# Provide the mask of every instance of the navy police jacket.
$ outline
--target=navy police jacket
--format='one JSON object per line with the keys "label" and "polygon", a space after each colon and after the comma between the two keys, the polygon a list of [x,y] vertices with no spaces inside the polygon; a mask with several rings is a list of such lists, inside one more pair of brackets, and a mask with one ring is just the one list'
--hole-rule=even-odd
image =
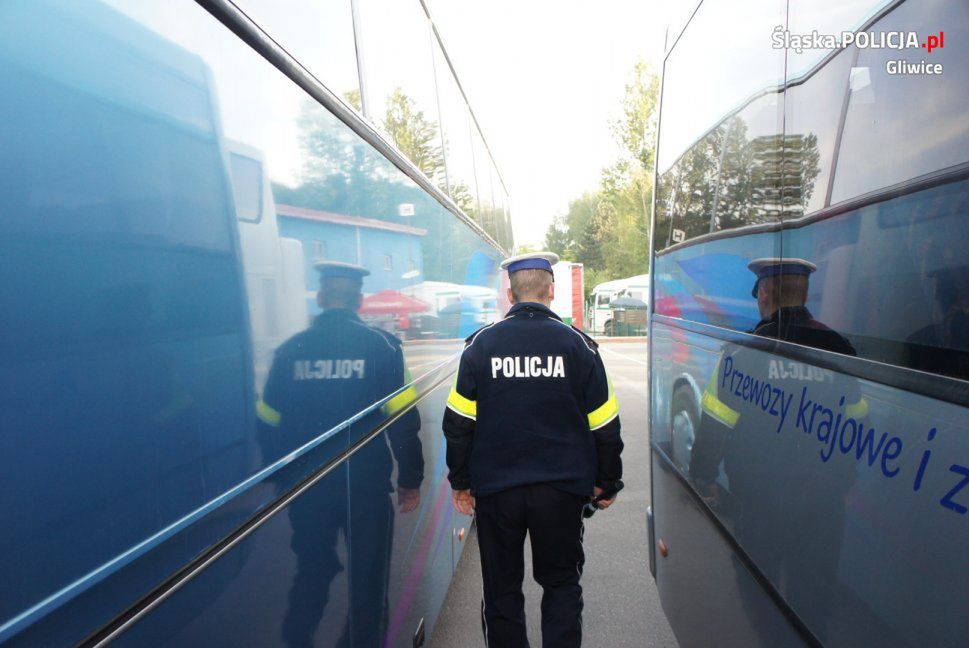
{"label": "navy police jacket", "polygon": [[[262,397],[257,406],[257,414],[261,422],[261,440],[269,461],[292,451],[397,391],[409,382],[400,342],[395,336],[366,325],[351,309],[330,309],[317,316],[309,328],[286,341],[277,350]],[[383,438],[371,439],[353,458],[350,471],[351,484],[360,490],[390,491],[393,467],[391,451],[398,464],[397,484],[403,488],[417,489],[423,480],[424,463],[419,433],[421,425],[417,408],[411,408],[390,426]],[[361,436],[412,403],[417,395],[410,386],[353,425],[354,437]]]}
{"label": "navy police jacket", "polygon": [[493,494],[512,487],[541,483],[583,496],[593,495],[593,485],[606,488],[622,477],[620,426],[617,403],[595,341],[562,321],[556,314],[541,304],[526,302],[514,305],[504,319],[483,328],[467,339],[453,387],[449,395],[443,423],[446,438],[449,480],[454,490],[470,489],[477,496]]}

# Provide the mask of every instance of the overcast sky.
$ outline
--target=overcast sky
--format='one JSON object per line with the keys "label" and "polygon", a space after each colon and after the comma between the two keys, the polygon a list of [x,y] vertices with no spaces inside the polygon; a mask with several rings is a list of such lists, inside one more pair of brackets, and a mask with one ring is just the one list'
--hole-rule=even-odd
{"label": "overcast sky", "polygon": [[566,211],[569,200],[598,185],[600,170],[615,160],[618,150],[609,123],[618,118],[621,98],[632,67],[639,56],[653,62],[659,71],[662,54],[666,15],[659,2],[646,0],[428,0],[432,14],[511,195],[516,244],[540,244],[551,218]]}

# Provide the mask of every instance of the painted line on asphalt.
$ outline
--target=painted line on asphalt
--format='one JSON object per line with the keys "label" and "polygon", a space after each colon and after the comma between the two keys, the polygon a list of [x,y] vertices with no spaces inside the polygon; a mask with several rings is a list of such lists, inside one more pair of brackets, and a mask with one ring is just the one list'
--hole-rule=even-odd
{"label": "painted line on asphalt", "polygon": [[626,354],[615,351],[600,344],[599,349],[623,358],[630,361],[640,364],[647,367],[647,362],[630,356]]}

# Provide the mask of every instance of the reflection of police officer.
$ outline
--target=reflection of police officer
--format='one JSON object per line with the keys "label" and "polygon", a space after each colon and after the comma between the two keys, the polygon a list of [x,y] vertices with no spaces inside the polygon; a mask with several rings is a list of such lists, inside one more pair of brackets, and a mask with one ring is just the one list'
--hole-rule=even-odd
{"label": "reflection of police officer", "polygon": [[[740,344],[727,346],[703,396],[701,419],[691,457],[690,476],[702,494],[733,522],[741,546],[769,577],[776,578],[783,572],[787,599],[796,611],[813,620],[826,619],[831,610],[843,532],[844,498],[853,480],[853,469],[819,461],[815,444],[801,441],[791,414],[784,430],[779,430],[777,417],[744,399],[743,391],[724,386],[721,370],[742,371],[751,383],[768,384],[794,396],[793,410],[804,385],[816,396],[834,393],[845,396],[845,414],[860,419],[867,411],[857,380],[828,371],[824,372]],[[762,319],[751,333],[847,355],[856,355],[852,345],[843,336],[813,318],[806,306],[809,276],[817,267],[806,260],[769,258],[752,261],[748,266],[757,276],[753,289]],[[749,604],[757,628],[771,628],[769,622],[756,616],[766,609],[760,600]],[[823,623],[811,629],[823,640],[826,632]],[[724,481],[718,475],[722,461]]]}
{"label": "reflection of police officer", "polygon": [[[381,436],[366,444],[349,460],[349,494],[328,481],[326,491],[309,491],[288,507],[293,533],[291,544],[298,562],[284,627],[284,637],[289,645],[310,645],[327,603],[331,581],[343,568],[335,547],[342,528],[349,549],[351,581],[349,625],[336,645],[379,646],[387,624],[387,590],[394,515],[389,495],[391,491],[392,453],[398,464],[398,503],[403,513],[415,510],[419,504],[423,469],[419,413],[413,407],[386,431],[391,449]],[[400,343],[394,336],[365,325],[356,314],[361,302],[362,278],[370,273],[365,268],[329,261],[317,265],[322,280],[317,302],[323,310],[310,327],[279,346],[258,412],[268,439],[263,444],[274,457],[291,451],[401,388],[407,380]],[[409,388],[353,426],[353,430],[369,431],[412,401],[413,390]]]}
{"label": "reflection of police officer", "polygon": [[447,441],[447,457],[455,507],[465,515],[475,511],[484,587],[482,614],[486,640],[490,646],[527,646],[522,583],[524,574],[523,543],[527,532],[531,540],[534,576],[544,591],[542,603],[542,633],[544,646],[580,646],[582,599],[579,581],[584,560],[582,544],[582,508],[592,495],[610,489],[621,476],[621,441],[617,404],[594,340],[565,324],[549,308],[553,295],[552,265],[559,257],[544,253],[510,258],[501,265],[509,271],[511,308],[506,318],[469,336],[448,401],[443,426]]}

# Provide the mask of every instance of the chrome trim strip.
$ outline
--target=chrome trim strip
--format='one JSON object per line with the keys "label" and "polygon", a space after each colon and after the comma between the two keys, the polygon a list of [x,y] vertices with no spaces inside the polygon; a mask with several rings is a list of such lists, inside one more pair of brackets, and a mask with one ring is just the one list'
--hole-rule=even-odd
{"label": "chrome trim strip", "polygon": [[419,0],[425,14],[430,22],[433,35],[439,46],[454,80],[463,98],[468,110],[488,153],[490,159],[494,170],[501,184],[505,197],[508,197],[508,191],[499,169],[486,139],[462,85],[456,70],[452,62],[432,16],[429,7],[424,0]]}
{"label": "chrome trim strip", "polygon": [[391,425],[440,387],[448,383],[450,375],[439,379],[408,406],[389,418],[345,452],[306,479],[273,503],[260,511],[222,541],[189,563],[173,576],[137,602],[114,620],[82,642],[81,646],[101,647],[108,644],[132,626],[211,565],[258,529],[297,498],[322,480],[371,441],[379,436]]}
{"label": "chrome trim strip", "polygon": [[[949,402],[964,407],[969,407],[969,382],[955,378],[885,363],[863,357],[847,356],[828,351],[706,324],[653,313],[652,319],[656,324],[687,331],[730,342],[831,370],[937,400]],[[651,329],[650,338],[655,333]]]}
{"label": "chrome trim strip", "polygon": [[230,0],[196,0],[196,2],[323,106],[438,201],[445,208],[459,218],[494,248],[503,254],[509,253],[479,225],[463,212],[454,201],[429,180],[409,159],[342,100],[304,67],[278,43],[264,31]]}
{"label": "chrome trim strip", "polygon": [[[7,621],[0,628],[0,643],[4,642],[35,622],[88,590],[217,509],[261,483],[351,425],[382,406],[401,393],[415,385],[415,380],[396,391],[277,460],[220,495],[204,504],[96,568]],[[458,359],[458,352],[421,376],[426,377]],[[412,407],[408,407],[381,424],[380,430]],[[418,402],[439,385],[438,380],[413,402]]]}

